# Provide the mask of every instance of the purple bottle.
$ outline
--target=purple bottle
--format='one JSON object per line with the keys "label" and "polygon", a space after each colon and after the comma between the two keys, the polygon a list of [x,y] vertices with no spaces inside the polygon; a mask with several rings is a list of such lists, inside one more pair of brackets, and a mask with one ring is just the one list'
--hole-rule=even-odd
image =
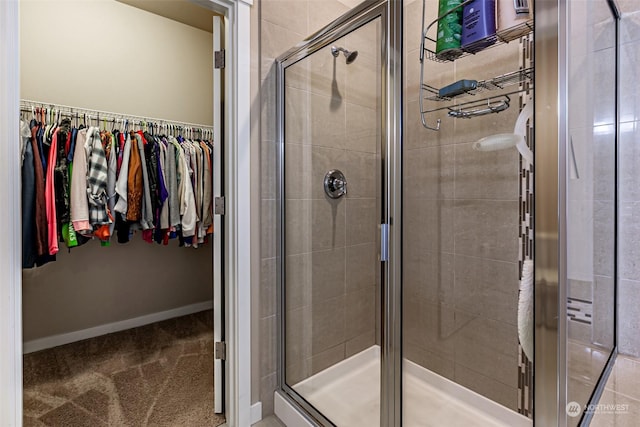
{"label": "purple bottle", "polygon": [[461,46],[463,50],[473,53],[477,52],[495,43],[496,26],[495,17],[495,0],[475,0],[463,7],[463,20]]}

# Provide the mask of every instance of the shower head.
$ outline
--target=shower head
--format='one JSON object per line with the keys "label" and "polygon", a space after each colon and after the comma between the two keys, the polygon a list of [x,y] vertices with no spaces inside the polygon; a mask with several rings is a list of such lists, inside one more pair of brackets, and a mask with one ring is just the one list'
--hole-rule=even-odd
{"label": "shower head", "polygon": [[358,53],[357,51],[349,51],[341,47],[332,46],[331,48],[331,52],[334,57],[338,57],[340,52],[342,52],[345,56],[347,65],[353,63],[357,57]]}

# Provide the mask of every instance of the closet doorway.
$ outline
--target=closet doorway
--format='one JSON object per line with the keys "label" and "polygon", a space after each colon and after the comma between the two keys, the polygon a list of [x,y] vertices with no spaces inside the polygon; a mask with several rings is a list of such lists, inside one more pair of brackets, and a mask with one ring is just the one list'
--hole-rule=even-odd
{"label": "closet doorway", "polygon": [[[110,248],[95,239],[71,251],[61,242],[56,260],[23,272],[24,405],[23,420],[51,425],[217,425],[223,423],[224,371],[224,270],[224,231],[222,202],[214,203],[213,196],[225,196],[222,112],[224,108],[222,63],[214,64],[214,50],[223,52],[223,19],[184,1],[180,14],[170,10],[141,10],[139,2],[102,1],[98,2],[22,3],[21,94],[24,120],[37,119],[27,106],[47,109],[46,123],[60,123],[66,115],[74,128],[96,128],[105,150],[110,133],[115,141],[111,155],[125,148],[117,146],[116,129],[133,139],[131,150],[138,136],[145,196],[149,182],[153,191],[152,166],[147,148],[154,143],[175,143],[175,163],[185,158],[178,184],[189,181],[197,211],[193,234],[187,233],[187,197],[179,199],[180,222],[175,233],[158,234],[140,222],[142,230],[111,230]],[[46,22],[60,18],[78,23],[72,28],[44,32]],[[185,8],[199,9],[192,17],[208,17],[211,29],[196,28]],[[50,46],[74,46],[70,49],[38,50],[38,43],[46,38]],[[96,16],[110,30],[86,36],[96,29]],[[209,206],[203,200],[208,176],[215,187],[210,189]],[[208,210],[213,224],[204,223]],[[160,187],[164,170],[156,175]],[[45,73],[39,63],[51,64]],[[117,223],[117,209],[111,212]],[[213,225],[213,235],[206,232]],[[162,2],[166,7],[176,3]]]}

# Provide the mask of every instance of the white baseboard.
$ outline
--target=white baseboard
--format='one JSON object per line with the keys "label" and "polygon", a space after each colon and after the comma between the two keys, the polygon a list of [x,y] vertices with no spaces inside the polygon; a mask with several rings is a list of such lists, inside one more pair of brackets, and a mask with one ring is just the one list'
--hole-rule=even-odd
{"label": "white baseboard", "polygon": [[160,312],[145,315],[81,330],[37,339],[29,341],[23,343],[23,353],[26,354],[70,343],[111,333],[134,328],[161,321],[173,318],[191,314],[206,310],[212,309],[213,305],[213,301],[204,301],[206,302],[197,303]]}
{"label": "white baseboard", "polygon": [[251,425],[252,425],[262,420],[262,405],[260,401],[251,405]]}

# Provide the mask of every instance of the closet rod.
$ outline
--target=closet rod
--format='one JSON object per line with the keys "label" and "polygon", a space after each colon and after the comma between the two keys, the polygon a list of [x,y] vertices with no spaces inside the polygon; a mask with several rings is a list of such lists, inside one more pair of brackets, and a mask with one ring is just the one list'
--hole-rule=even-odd
{"label": "closet rod", "polygon": [[163,119],[104,111],[69,106],[37,101],[23,99],[21,102],[21,110],[25,112],[32,112],[32,108],[45,108],[59,110],[62,114],[71,115],[86,115],[87,119],[91,119],[100,120],[104,119],[111,122],[117,119],[118,121],[128,120],[131,124],[136,125],[154,123],[160,125],[169,125],[176,126],[182,129],[201,130],[209,132],[213,132],[213,126]]}

